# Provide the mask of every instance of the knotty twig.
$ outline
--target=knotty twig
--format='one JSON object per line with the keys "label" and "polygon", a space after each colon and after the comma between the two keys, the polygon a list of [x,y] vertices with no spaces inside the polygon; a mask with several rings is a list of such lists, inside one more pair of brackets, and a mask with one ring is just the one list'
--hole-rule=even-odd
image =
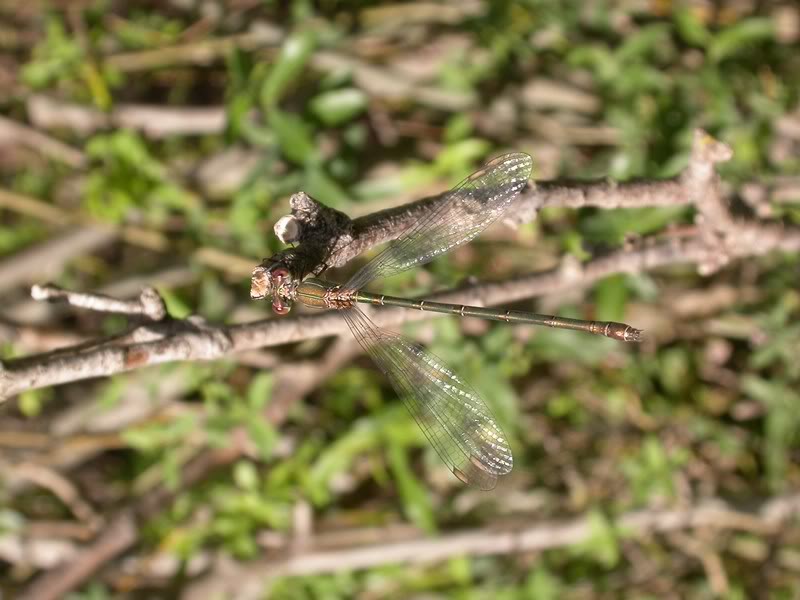
{"label": "knotty twig", "polygon": [[[485,305],[508,303],[588,285],[612,273],[638,273],[673,264],[696,264],[701,272],[708,273],[735,259],[777,251],[800,252],[800,229],[735,219],[729,215],[719,190],[719,181],[712,165],[731,156],[728,147],[697,131],[688,167],[677,178],[663,182],[618,184],[603,182],[576,185],[552,184],[526,190],[511,220],[518,222],[533,219],[540,206],[570,206],[632,207],[695,203],[698,207],[697,227],[640,240],[620,250],[579,265],[568,261],[558,268],[497,283],[473,284],[456,291],[434,295],[432,299],[444,302]],[[322,313],[224,326],[213,325],[192,317],[184,321],[169,319],[149,323],[113,340],[102,340],[90,347],[30,356],[5,362],[0,373],[0,397],[7,398],[24,390],[102,376],[176,360],[212,360],[234,353],[336,334],[347,329],[337,314]],[[304,194],[296,194],[292,203],[295,234],[300,245],[276,256],[301,274],[318,271],[327,266],[340,266],[367,248],[397,237],[406,227],[438,207],[445,197],[441,195],[351,220],[344,214],[321,205]],[[432,314],[384,308],[373,313],[376,322],[383,326],[430,318]]]}
{"label": "knotty twig", "polygon": [[[101,567],[135,545],[139,541],[140,530],[135,524],[144,521],[172,503],[179,491],[162,484],[145,493],[134,504],[119,511],[93,542],[78,551],[60,566],[36,579],[19,598],[23,600],[56,600],[79,586]],[[274,426],[278,426],[287,418],[292,403],[319,386],[321,382],[335,374],[357,352],[357,344],[350,343],[343,347],[338,343],[329,349],[322,361],[308,361],[297,364],[283,364],[275,370],[275,385],[271,400],[264,412],[264,418]],[[188,463],[181,471],[182,485],[186,488],[193,486],[216,470],[227,466],[251,452],[245,429],[240,426],[230,433],[231,443],[222,448],[211,448],[202,452]]]}
{"label": "knotty twig", "polygon": [[[564,207],[633,208],[695,204],[707,228],[717,233],[725,226],[736,238],[736,226],[728,215],[719,193],[719,180],[714,168],[716,164],[729,160],[731,156],[730,148],[698,129],[695,134],[689,163],[682,173],[674,178],[662,181],[616,183],[608,181],[581,183],[546,182],[526,186],[504,221],[515,226],[534,220],[539,209],[547,207]],[[310,273],[317,274],[331,267],[340,267],[373,246],[396,239],[408,228],[439,208],[448,198],[447,192],[405,205],[380,211],[352,220],[342,213],[323,205],[301,192],[290,198],[291,216],[280,220],[282,228],[290,227],[297,234],[282,240],[288,243],[298,243],[300,247],[287,250],[262,262],[265,268],[273,262],[283,262],[295,278],[301,278]],[[716,256],[719,252],[719,246],[715,243],[712,251]],[[714,269],[710,266],[702,271],[710,272]],[[705,236],[706,244],[710,243],[711,237]]]}
{"label": "knotty twig", "polygon": [[154,321],[160,321],[166,317],[166,306],[162,298],[154,288],[145,287],[137,300],[120,300],[103,295],[74,292],[64,290],[54,285],[49,285],[34,285],[31,290],[31,295],[34,300],[62,300],[71,305],[77,307],[100,312],[107,312],[130,315],[142,315]]}
{"label": "knotty twig", "polygon": [[[580,517],[569,521],[540,523],[503,530],[488,528],[400,541],[381,540],[375,543],[330,549],[315,549],[315,537],[310,538],[307,550],[245,563],[232,561],[222,556],[218,557],[214,571],[187,587],[182,598],[216,595],[237,600],[248,600],[263,596],[265,582],[274,577],[316,574],[364,569],[394,563],[426,563],[443,561],[456,556],[481,556],[537,552],[573,546],[587,541],[594,534],[591,517]],[[695,505],[673,509],[650,509],[626,513],[613,520],[614,527],[628,538],[697,528],[744,531],[762,535],[775,533],[789,519],[800,513],[800,494],[789,494],[763,500],[748,508],[738,507],[718,499],[704,500]]]}

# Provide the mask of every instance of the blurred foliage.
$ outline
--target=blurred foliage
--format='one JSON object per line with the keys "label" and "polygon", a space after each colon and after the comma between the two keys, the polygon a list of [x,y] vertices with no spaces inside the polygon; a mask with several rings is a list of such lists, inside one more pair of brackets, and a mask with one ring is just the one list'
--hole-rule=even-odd
{"label": "blurred foliage", "polygon": [[[512,148],[534,155],[535,176],[629,179],[674,177],[686,163],[693,128],[701,127],[733,146],[735,158],[721,169],[728,184],[782,181],[800,173],[799,145],[780,133],[777,122],[800,104],[800,43],[778,36],[777,3],[717,2],[715,11],[693,2],[552,2],[545,0],[449,3],[432,15],[412,3],[358,2],[226,3],[123,3],[95,0],[67,13],[55,7],[36,16],[36,39],[18,70],[23,93],[0,100],[6,113],[24,120],[28,91],[109,114],[122,105],[215,106],[225,111],[224,132],[161,138],[133,128],[51,132],[84,152],[89,165],[79,174],[44,160],[0,172],[5,187],[94,220],[140,227],[166,236],[167,250],[120,249],[71,263],[57,282],[85,290],[178,263],[194,266],[192,283],[159,286],[174,317],[195,313],[217,322],[248,313],[247,280],[237,271],[196,262],[194,252],[209,249],[257,260],[280,249],[270,227],[287,209],[287,197],[300,190],[347,213],[361,214],[438,191],[461,180],[486,158]],[[636,571],[645,565],[679,597],[714,598],[702,564],[663,540],[635,540],[615,524],[617,514],[650,506],[680,506],[709,494],[746,500],[797,488],[800,390],[798,256],[753,258],[705,280],[684,266],[648,274],[611,276],[589,290],[546,305],[563,316],[620,320],[659,313],[669,321],[657,340],[634,350],[580,333],[439,320],[407,329],[467,379],[485,397],[511,440],[516,467],[505,488],[487,495],[464,489],[448,472],[385,381],[366,360],[357,359],[292,408],[278,429],[264,418],[276,389],[271,372],[230,362],[188,366],[177,412],[134,425],[121,434],[126,447],[89,463],[112,492],[96,501],[108,510],[163,481],[181,493],[148,523],[142,547],[188,561],[209,548],[241,560],[270,555],[259,533],[291,534],[296,506],[308,505],[319,528],[382,527],[408,522],[426,534],[514,519],[523,524],[588,515],[592,535],[573,547],[526,556],[456,558],[439,565],[389,565],[352,572],[283,578],[265,583],[264,597],[296,599],[443,597],[470,598],[663,597]],[[690,208],[656,207],[637,210],[546,210],[512,241],[493,234],[426,267],[385,281],[386,293],[411,296],[473,278],[497,279],[550,266],[566,252],[580,261],[639,237],[691,222]],[[796,597],[796,572],[777,567],[761,576],[746,556],[722,549],[729,598],[751,597],[770,584],[778,597]],[[181,488],[182,468],[202,448],[227,446],[237,431],[245,431],[253,452],[191,489]],[[0,254],[9,256],[48,237],[52,229],[34,217],[3,214]],[[526,100],[526,85],[539,79],[556,82],[591,99],[589,109]],[[23,394],[16,407],[31,424],[58,409],[62,388]],[[118,406],[130,380],[124,375],[105,385],[82,384],[101,412]],[[235,184],[216,192],[201,176],[202,165],[232,149],[242,152],[208,178],[214,184],[239,171]],[[220,39],[277,25],[280,41],[215,47]],[[285,360],[321,358],[328,345],[315,342],[278,350]],[[116,597],[111,588],[98,580],[71,597],[82,600]],[[800,196],[772,206],[776,216],[800,223]],[[693,313],[673,312],[673,300],[693,292],[701,296]],[[732,301],[705,309],[716,286],[740,291]],[[0,520],[24,523],[32,510],[17,501]],[[402,79],[414,92],[399,99],[383,88]],[[777,545],[797,553],[800,535],[788,530]],[[319,65],[326,52],[352,58],[335,67]],[[598,143],[571,131],[613,130]],[[370,85],[363,64],[390,75]],[[76,323],[119,332],[124,322]],[[126,67],[122,57],[153,60],[147,68]],[[145,390],[152,401],[161,394],[158,380]],[[191,58],[169,52],[188,45]],[[156,379],[169,378],[175,366],[166,366]]]}

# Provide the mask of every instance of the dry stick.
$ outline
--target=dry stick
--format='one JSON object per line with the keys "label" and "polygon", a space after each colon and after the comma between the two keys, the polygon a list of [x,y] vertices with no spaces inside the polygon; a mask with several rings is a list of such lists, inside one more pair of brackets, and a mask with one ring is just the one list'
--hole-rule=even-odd
{"label": "dry stick", "polygon": [[[575,197],[564,202],[572,205],[594,203],[608,207],[616,190],[616,206],[687,203],[694,198],[710,205],[700,215],[701,227],[692,235],[671,235],[662,240],[645,240],[631,247],[571,269],[557,269],[500,283],[477,285],[459,291],[434,296],[437,301],[489,305],[518,300],[588,284],[607,275],[621,272],[634,273],[672,264],[692,263],[711,268],[738,257],[759,255],[774,250],[796,252],[800,247],[800,230],[745,222],[736,222],[729,218],[709,219],[705,215],[723,211],[713,164],[730,156],[728,148],[698,131],[695,136],[689,167],[675,180],[651,183],[649,193],[642,183],[613,186],[607,183],[579,186]],[[269,320],[226,327],[209,325],[195,321],[169,321],[162,326],[155,324],[142,331],[134,330],[132,337],[139,343],[104,345],[72,354],[38,355],[8,362],[0,376],[0,397],[6,397],[28,389],[116,373],[175,360],[211,360],[236,352],[340,333],[345,325],[334,313],[273,321]],[[342,264],[366,248],[397,236],[402,229],[437,207],[442,200],[441,196],[351,221],[344,215],[319,204],[302,193],[293,197],[293,216],[299,223],[301,247],[282,253],[285,260],[297,259],[295,265],[300,271],[319,269],[327,247],[333,252],[328,264]],[[375,319],[382,325],[429,317],[429,313],[408,315],[407,311],[387,310],[375,312]],[[532,202],[526,196],[516,217]]]}
{"label": "dry stick", "polygon": [[[156,514],[159,510],[173,501],[176,493],[165,487],[159,487],[144,495],[135,506],[123,509],[110,519],[107,525],[95,540],[75,553],[72,559],[38,578],[17,598],[20,600],[57,600],[78,587],[104,565],[136,544],[140,534],[139,522]],[[228,465],[242,455],[239,446],[232,445],[225,448],[211,450],[202,454],[185,467],[181,477],[185,486],[190,487],[218,468]]]}
{"label": "dry stick", "polygon": [[154,69],[177,65],[205,65],[213,63],[234,49],[254,50],[280,44],[283,38],[283,31],[277,27],[261,22],[253,31],[178,45],[150,50],[121,53],[105,57],[102,63],[115,69],[125,72],[150,71]]}
{"label": "dry stick", "polygon": [[[328,336],[346,331],[346,325],[338,314],[328,312],[280,319],[269,319],[229,326],[216,326],[193,320],[156,323],[134,330],[126,339],[141,340],[119,345],[107,343],[72,353],[67,350],[6,361],[0,375],[0,397],[6,398],[26,390],[119,373],[176,360],[214,360],[242,351]],[[494,283],[472,285],[459,290],[428,296],[433,301],[485,305],[509,303],[542,295],[562,292],[592,283],[604,277],[618,273],[638,273],[669,265],[704,262],[709,254],[706,243],[697,235],[689,236],[668,236],[662,241],[646,240],[634,246],[585,263]],[[740,244],[731,252],[734,258],[759,255],[773,251],[800,252],[800,232],[767,225],[737,225]],[[385,326],[432,318],[434,314],[398,309],[380,309],[371,314],[378,325]]]}
{"label": "dry stick", "polygon": [[28,248],[0,262],[0,294],[9,290],[22,283],[30,284],[35,280],[46,279],[61,273],[66,263],[78,256],[95,250],[110,243],[116,238],[116,234],[112,228],[96,226],[81,226],[72,228],[52,238]]}
{"label": "dry stick", "polygon": [[114,227],[109,225],[93,222],[82,216],[77,216],[66,210],[32,197],[0,188],[0,208],[10,210],[33,217],[54,225],[61,226],[73,224],[110,231],[127,242],[142,247],[157,251],[165,250],[169,245],[169,238],[162,233],[135,226]]}
{"label": "dry stick", "polygon": [[56,139],[27,126],[0,115],[0,146],[9,143],[23,145],[48,157],[59,161],[73,168],[79,169],[86,166],[87,158],[84,153]]}
{"label": "dry stick", "polygon": [[102,517],[96,513],[89,502],[84,499],[76,486],[68,479],[56,471],[40,464],[33,462],[24,462],[14,466],[14,475],[19,478],[27,480],[49,490],[57,497],[70,509],[76,518],[92,530],[96,530],[97,526],[102,523]]}
{"label": "dry stick", "polygon": [[49,352],[55,349],[82,344],[87,341],[87,336],[63,329],[24,325],[8,320],[0,319],[0,343],[14,343],[15,348],[28,352]]}
{"label": "dry stick", "polygon": [[729,579],[720,556],[706,540],[698,539],[698,536],[691,536],[681,532],[673,532],[668,538],[671,543],[688,555],[696,558],[702,565],[711,588],[716,597],[724,597],[729,593],[730,587]]}
{"label": "dry stick", "polygon": [[15,533],[0,534],[0,559],[19,568],[26,569],[49,569],[74,556],[77,551],[76,544],[73,540],[61,539],[34,539]]}
{"label": "dry stick", "polygon": [[[39,127],[51,129],[58,128],[67,128],[86,136],[100,129],[123,128],[141,131],[148,137],[157,139],[178,135],[207,135],[220,133],[224,130],[226,122],[226,110],[224,106],[210,107],[171,107],[167,106],[123,104],[116,105],[109,114],[87,106],[67,103],[42,95],[32,95],[27,102],[27,108],[30,120]],[[73,166],[85,166],[81,164]]]}
{"label": "dry stick", "polygon": [[105,295],[67,291],[55,285],[34,285],[31,290],[31,295],[34,300],[62,300],[71,305],[77,307],[100,312],[108,312],[129,315],[142,315],[152,320],[157,321],[164,319],[167,313],[165,302],[154,288],[148,287],[143,289],[138,299],[134,300],[119,300]]}
{"label": "dry stick", "polygon": [[[117,373],[173,360],[216,359],[232,353],[335,334],[346,330],[346,325],[336,313],[320,313],[276,320],[272,319],[230,326],[196,326],[186,321],[180,329],[173,321],[149,324],[145,332],[157,339],[126,345],[105,345],[72,354],[62,351],[7,361],[0,375],[0,395],[7,397],[29,389]],[[574,287],[576,282],[586,285],[609,274],[623,271],[630,272],[676,262],[676,258],[688,261],[698,258],[700,248],[695,249],[690,245],[677,245],[671,242],[636,252],[626,251],[588,263],[578,272],[560,269],[494,284],[473,285],[460,291],[434,295],[433,299],[439,301],[491,305],[503,301],[510,302],[548,292],[553,293]],[[381,326],[429,317],[432,313],[419,313],[397,309],[374,311],[374,318]]]}
{"label": "dry stick", "polygon": [[[405,205],[380,211],[352,220],[347,215],[323,205],[302,192],[293,195],[289,202],[293,213],[279,221],[286,230],[294,233],[288,237],[280,236],[286,243],[298,243],[299,247],[284,251],[262,263],[266,268],[272,261],[281,260],[297,279],[309,273],[318,274],[330,267],[340,267],[373,246],[396,239],[407,229],[448,202],[448,192]],[[514,208],[504,220],[514,225],[534,220],[539,209],[547,206],[618,208],[633,208],[698,204],[705,207],[722,205],[721,199],[717,200],[719,184],[714,165],[730,158],[730,149],[701,130],[696,130],[689,162],[682,173],[673,179],[651,182],[636,181],[621,183],[604,181],[581,183],[548,182],[527,186],[515,201]],[[716,228],[731,224],[730,218],[715,220],[708,218],[699,225],[712,225]],[[717,239],[705,236],[707,244]],[[703,214],[717,211],[706,210]]]}
{"label": "dry stick", "polygon": [[[311,65],[318,70],[325,72],[346,70],[352,72],[355,82],[371,96],[392,101],[404,100],[413,98],[416,103],[438,109],[449,111],[465,110],[475,105],[476,95],[464,92],[456,92],[435,86],[411,84],[394,69],[372,64],[359,58],[328,50],[320,50],[313,53],[310,59]],[[284,34],[279,28],[263,23],[256,29],[247,33],[152,50],[133,52],[108,56],[103,60],[105,64],[122,71],[131,72],[184,64],[211,64],[233,48],[261,49],[274,55],[274,47],[283,41]]]}
{"label": "dry stick", "polygon": [[[114,226],[92,222],[86,215],[76,215],[35,198],[0,188],[0,209],[7,209],[39,219],[49,223],[61,226],[72,224],[77,224],[88,228],[106,231],[130,244],[157,252],[167,251],[170,246],[170,238],[159,231],[130,225]],[[201,247],[194,251],[191,259],[203,265],[226,272],[233,276],[239,277],[251,273],[253,260],[221,251],[215,248]]]}
{"label": "dry stick", "polygon": [[[167,486],[161,486],[145,494],[135,504],[120,511],[110,520],[108,525],[92,543],[78,551],[70,561],[36,579],[17,600],[56,600],[78,587],[101,567],[138,543],[140,529],[138,524],[151,517],[173,502],[178,492]],[[357,350],[355,342],[343,345],[337,344],[331,347],[321,362],[308,361],[298,365],[284,364],[275,370],[276,381],[273,396],[265,411],[265,418],[277,428],[287,417],[291,404],[312,391],[349,361]],[[226,447],[206,450],[191,461],[182,471],[182,489],[191,487],[217,469],[229,465],[250,451],[244,428],[238,428],[231,433],[232,443]]]}
{"label": "dry stick", "polygon": [[[570,521],[542,523],[506,531],[489,528],[396,542],[385,541],[346,548],[301,552],[282,558],[253,561],[245,564],[220,559],[215,571],[188,587],[183,597],[214,596],[243,600],[261,597],[265,580],[276,577],[348,571],[395,563],[417,563],[440,562],[456,556],[480,556],[536,552],[572,546],[586,541],[593,533],[592,519],[588,517],[581,517]],[[739,508],[720,500],[707,500],[686,508],[645,510],[626,513],[614,519],[614,528],[627,537],[699,528],[746,531],[761,535],[775,533],[781,525],[800,512],[800,494],[790,494],[761,501],[750,509]]]}

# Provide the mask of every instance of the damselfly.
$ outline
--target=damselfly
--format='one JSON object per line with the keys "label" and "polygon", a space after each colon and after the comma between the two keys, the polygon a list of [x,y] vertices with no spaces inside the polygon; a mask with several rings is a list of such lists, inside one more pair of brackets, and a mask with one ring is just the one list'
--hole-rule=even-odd
{"label": "damselfly", "polygon": [[388,306],[577,330],[625,341],[639,341],[641,331],[622,323],[579,320],[532,313],[407,299],[365,292],[364,285],[378,277],[385,277],[425,263],[471,240],[508,210],[528,181],[532,167],[532,158],[525,153],[513,153],[496,158],[450,191],[436,209],[413,225],[341,286],[315,277],[298,282],[291,276],[286,265],[278,261],[259,266],[253,273],[251,295],[254,300],[272,296],[274,312],[285,315],[295,300],[309,307],[340,310],[357,340],[385,374],[437,452],[457,478],[486,491],[494,488],[498,477],[511,472],[513,460],[507,439],[488,407],[474,390],[433,355],[405,337],[378,327],[358,308],[358,303]]}

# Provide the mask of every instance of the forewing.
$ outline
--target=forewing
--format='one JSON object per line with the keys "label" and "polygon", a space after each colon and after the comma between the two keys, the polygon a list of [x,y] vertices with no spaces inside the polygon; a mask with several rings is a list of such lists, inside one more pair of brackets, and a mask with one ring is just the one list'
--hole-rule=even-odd
{"label": "forewing", "polygon": [[513,465],[513,458],[505,436],[488,408],[475,391],[446,367],[441,360],[426,351],[419,345],[397,334],[378,328],[356,305],[342,312],[355,337],[387,377],[437,452],[454,474],[463,482],[485,490],[494,489],[498,476],[510,473]]}
{"label": "forewing", "polygon": [[503,214],[526,184],[531,174],[532,158],[525,153],[512,153],[496,158],[451,190],[436,210],[412,226],[377,256],[356,273],[345,285],[345,289],[359,289],[376,277],[385,277],[425,263],[473,239]]}

